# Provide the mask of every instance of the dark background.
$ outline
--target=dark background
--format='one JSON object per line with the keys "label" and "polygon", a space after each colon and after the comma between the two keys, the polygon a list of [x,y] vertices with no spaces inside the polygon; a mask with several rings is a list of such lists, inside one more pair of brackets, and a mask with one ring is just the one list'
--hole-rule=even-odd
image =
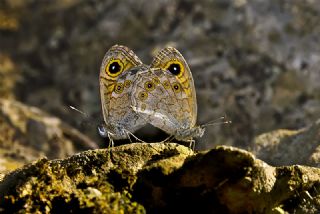
{"label": "dark background", "polygon": [[[185,0],[173,1],[162,0],[158,1],[140,0],[121,1],[115,0],[102,1],[58,0],[53,1],[17,0],[0,0],[0,96],[11,99],[16,99],[30,105],[35,106],[60,118],[89,136],[103,147],[107,146],[107,141],[98,136],[96,127],[102,120],[98,78],[100,64],[105,53],[114,43],[129,46],[146,64],[150,63],[153,54],[158,50],[169,45],[176,47],[184,55],[192,71],[196,86],[198,102],[198,123],[202,124],[225,115],[232,121],[232,125],[210,126],[204,137],[197,140],[197,149],[207,149],[219,144],[233,145],[246,148],[250,146],[255,136],[262,133],[281,128],[298,129],[309,125],[319,118],[320,108],[320,73],[319,69],[320,61],[320,2],[315,0],[266,1],[252,0],[213,0],[189,1]],[[157,139],[151,136],[159,136],[159,132],[151,131],[147,128],[139,135],[147,141]],[[94,119],[87,120],[82,115],[69,109],[70,104],[87,113]]]}

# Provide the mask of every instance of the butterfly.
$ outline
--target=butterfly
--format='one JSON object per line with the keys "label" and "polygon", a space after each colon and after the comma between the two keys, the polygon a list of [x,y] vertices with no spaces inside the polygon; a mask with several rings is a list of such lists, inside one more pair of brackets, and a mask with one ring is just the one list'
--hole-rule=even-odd
{"label": "butterfly", "polygon": [[138,72],[135,77],[132,90],[132,109],[137,113],[147,122],[156,127],[164,131],[178,140],[192,143],[194,137],[200,137],[204,134],[205,128],[202,126],[196,126],[197,112],[197,108],[196,93],[192,74],[186,61],[180,52],[176,49],[172,47],[168,47],[163,49],[156,55],[148,69]]}
{"label": "butterfly", "polygon": [[118,45],[113,45],[106,53],[102,61],[99,78],[100,86],[100,90],[101,104],[104,122],[104,124],[98,127],[99,132],[101,136],[109,138],[112,146],[113,144],[113,140],[130,138],[130,134],[142,127],[147,123],[140,115],[131,108],[131,93],[133,89],[133,82],[136,78],[136,74],[143,70],[147,70],[147,66],[142,63],[140,59],[136,56],[132,50],[124,46]]}
{"label": "butterfly", "polygon": [[205,130],[204,126],[196,126],[197,112],[196,93],[193,78],[189,67],[186,61],[180,52],[176,49],[172,47],[168,47],[161,50],[154,58],[150,66],[143,64],[139,58],[129,48],[119,45],[114,45],[107,51],[102,62],[100,70],[100,87],[101,103],[104,121],[104,125],[99,127],[99,132],[101,136],[108,137],[113,145],[113,139],[130,139],[130,135],[134,136],[133,133],[148,123],[164,131],[176,139],[181,141],[194,142],[193,138],[202,136]]}

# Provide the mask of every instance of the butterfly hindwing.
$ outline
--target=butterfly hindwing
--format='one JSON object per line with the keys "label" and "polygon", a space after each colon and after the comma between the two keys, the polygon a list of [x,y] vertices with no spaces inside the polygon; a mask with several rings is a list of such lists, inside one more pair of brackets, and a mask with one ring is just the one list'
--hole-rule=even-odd
{"label": "butterfly hindwing", "polygon": [[[157,76],[154,72],[154,70],[148,70],[148,71],[138,74],[136,78],[135,83],[134,90],[132,94],[132,103],[135,111],[139,112],[140,116],[146,120],[149,123],[169,133],[170,133],[176,129],[178,124],[176,112],[175,114],[174,110],[175,106],[171,104],[177,101],[174,96],[173,91],[167,89],[161,84],[161,80],[165,81],[167,79],[164,75],[161,77]],[[160,72],[164,72],[161,69]]]}

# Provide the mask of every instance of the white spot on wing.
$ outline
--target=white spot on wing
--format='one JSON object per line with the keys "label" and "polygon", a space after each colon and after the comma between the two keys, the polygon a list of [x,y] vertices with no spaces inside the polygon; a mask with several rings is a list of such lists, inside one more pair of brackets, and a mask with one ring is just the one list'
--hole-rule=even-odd
{"label": "white spot on wing", "polygon": [[167,121],[172,124],[174,125],[174,123],[165,115],[158,112],[157,112],[150,110],[143,110],[140,108],[134,107],[136,106],[131,106],[133,110],[134,111],[138,113],[144,114],[147,115],[151,115],[156,118],[158,118],[162,120]]}

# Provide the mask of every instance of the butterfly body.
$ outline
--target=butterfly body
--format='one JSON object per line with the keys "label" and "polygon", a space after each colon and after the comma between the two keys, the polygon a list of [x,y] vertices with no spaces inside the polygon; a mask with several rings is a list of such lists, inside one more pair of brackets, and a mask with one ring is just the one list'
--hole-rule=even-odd
{"label": "butterfly body", "polygon": [[202,137],[206,129],[200,126],[196,126],[191,128],[192,127],[181,128],[177,129],[175,135],[174,135],[177,140],[184,141],[189,141],[193,139],[194,138]]}

